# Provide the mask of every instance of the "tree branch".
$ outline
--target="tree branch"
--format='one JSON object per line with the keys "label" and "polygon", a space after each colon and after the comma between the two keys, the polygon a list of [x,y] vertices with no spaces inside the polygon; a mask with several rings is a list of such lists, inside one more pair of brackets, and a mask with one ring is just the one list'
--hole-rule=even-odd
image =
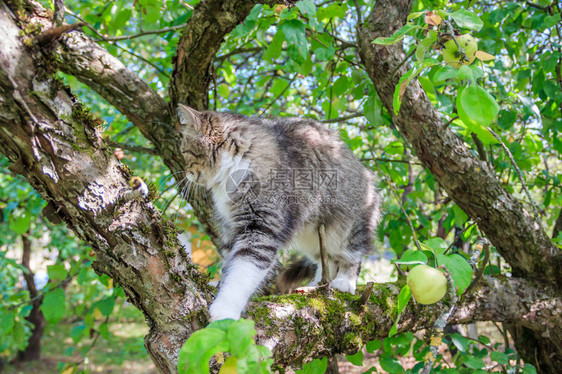
{"label": "tree branch", "polygon": [[[151,330],[145,340],[148,350],[161,372],[175,373],[178,350],[191,332],[207,324],[206,310],[213,293],[206,278],[195,269],[176,240],[176,233],[171,224],[163,219],[151,202],[142,200],[120,201],[120,197],[129,190],[127,183],[131,176],[115,158],[96,129],[99,119],[87,112],[58,80],[44,70],[51,56],[46,56],[36,47],[25,47],[13,15],[2,2],[0,6],[0,28],[5,32],[0,41],[0,51],[11,51],[0,55],[0,151],[10,159],[12,171],[21,174],[55,209],[59,216],[96,251],[95,269],[112,277],[125,291],[131,302],[145,314]],[[399,287],[394,284],[377,286],[366,304],[361,302],[361,297],[338,293],[321,296],[317,294],[271,297],[253,302],[247,314],[257,321],[258,342],[272,347],[277,363],[297,365],[301,361],[320,355],[354,350],[365,340],[386,336],[393,322],[391,316]],[[557,345],[560,341],[560,313],[562,307],[560,298],[550,286],[539,286],[522,279],[496,279],[485,277],[459,307],[451,320],[457,324],[477,320],[516,321],[541,334],[548,333]],[[440,312],[439,305],[426,308],[410,305],[403,314],[398,331],[424,328],[431,325]],[[118,65],[99,72],[116,84],[123,85],[114,70]],[[117,97],[115,101],[122,104],[131,99],[129,111],[133,115],[143,107],[132,99]],[[138,121],[148,129],[156,125],[138,116]],[[118,95],[116,88],[108,88],[106,93]],[[144,87],[132,76],[130,83]],[[101,84],[96,78],[90,78],[94,84]]]}
{"label": "tree branch", "polygon": [[183,32],[178,44],[175,67],[170,85],[170,97],[173,107],[180,103],[184,103],[200,110],[207,109],[209,104],[208,89],[212,80],[211,69],[212,62],[227,34],[231,31],[246,18],[254,6],[259,3],[271,6],[278,3],[290,5],[294,4],[297,0],[263,0],[259,1],[235,0],[207,0],[199,3],[195,8],[192,16]]}
{"label": "tree branch", "polygon": [[[327,294],[317,291],[307,295],[269,296],[251,304],[247,315],[256,322],[257,333],[257,342],[272,349],[276,363],[282,365],[297,365],[315,357],[330,356],[340,353],[354,353],[370,340],[386,338],[394,322],[393,309],[401,287],[393,283],[387,284],[375,284],[374,289],[366,304],[361,304],[361,292],[356,296],[336,292]],[[456,310],[448,322],[454,324],[464,324],[480,321],[517,322],[539,333],[549,334],[557,345],[562,347],[562,330],[559,326],[559,321],[562,316],[562,300],[551,287],[544,294],[531,283],[522,279],[500,279],[484,276],[470,295],[466,295],[463,301],[457,304]],[[398,325],[398,332],[413,331],[430,328],[442,312],[444,306],[441,302],[430,306],[410,303],[403,312]]]}
{"label": "tree branch", "polygon": [[[169,107],[165,100],[119,60],[81,32],[71,32],[63,38],[58,48],[53,52],[57,54],[58,68],[65,73],[73,76],[97,92],[130,120],[134,125],[138,127],[142,134],[154,144],[156,153],[160,155],[166,165],[174,175],[183,175],[185,162],[178,149],[179,138],[173,126],[175,120]],[[215,244],[219,246],[218,232],[212,221],[212,207],[208,206],[206,196],[192,195],[188,201],[193,208],[196,215]]]}
{"label": "tree branch", "polygon": [[[506,191],[487,164],[476,159],[462,142],[444,125],[443,120],[428,99],[420,84],[416,81],[409,85],[404,95],[400,112],[397,116],[393,116],[393,122],[412,146],[418,157],[431,171],[439,183],[463,210],[475,220],[493,244],[513,268],[514,274],[527,278],[541,280],[548,284],[562,285],[562,254],[523,206]],[[393,70],[403,61],[404,51],[400,45],[380,46],[371,43],[377,37],[390,35],[404,24],[411,6],[411,0],[406,5],[388,0],[377,1],[372,11],[368,22],[358,29],[359,51],[368,73],[381,99],[388,110],[392,114],[394,89],[400,78],[408,70],[409,66],[402,66],[392,78],[388,78],[388,72]]]}

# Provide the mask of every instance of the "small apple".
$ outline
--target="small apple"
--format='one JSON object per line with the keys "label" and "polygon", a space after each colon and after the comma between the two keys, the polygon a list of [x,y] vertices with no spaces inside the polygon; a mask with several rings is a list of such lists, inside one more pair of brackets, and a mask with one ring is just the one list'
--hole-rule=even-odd
{"label": "small apple", "polygon": [[421,304],[427,305],[436,303],[443,298],[447,291],[447,280],[441,271],[426,265],[418,265],[410,271],[407,277],[407,283],[416,301]]}
{"label": "small apple", "polygon": [[462,56],[457,45],[453,39],[450,40],[445,43],[442,50],[442,54],[445,62],[449,65],[455,68],[460,68],[463,64],[470,65],[474,61],[476,52],[478,51],[478,46],[476,40],[470,34],[456,35],[455,37],[460,47],[464,50],[467,59],[461,60]]}

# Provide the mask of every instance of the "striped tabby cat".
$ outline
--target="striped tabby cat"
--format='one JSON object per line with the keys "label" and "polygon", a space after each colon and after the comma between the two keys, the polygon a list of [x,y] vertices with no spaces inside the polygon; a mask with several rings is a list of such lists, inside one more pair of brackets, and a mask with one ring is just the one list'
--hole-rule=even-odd
{"label": "striped tabby cat", "polygon": [[276,264],[278,251],[283,248],[298,249],[317,265],[313,283],[320,281],[321,273],[318,228],[324,225],[327,259],[332,288],[354,294],[363,256],[371,250],[373,233],[380,217],[380,201],[373,176],[341,141],[336,133],[309,119],[289,118],[269,119],[251,118],[229,113],[201,112],[180,104],[178,111],[181,128],[181,148],[186,164],[186,175],[189,180],[211,190],[223,245],[221,252],[224,259],[223,273],[216,298],[210,307],[211,321],[229,318],[238,319],[251,296],[265,280]]}

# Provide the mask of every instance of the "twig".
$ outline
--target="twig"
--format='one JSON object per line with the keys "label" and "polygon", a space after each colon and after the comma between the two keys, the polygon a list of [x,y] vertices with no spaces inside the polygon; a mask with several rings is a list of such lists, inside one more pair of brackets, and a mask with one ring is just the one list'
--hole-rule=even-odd
{"label": "twig", "polygon": [[367,283],[365,288],[359,301],[359,305],[365,305],[369,298],[373,290],[374,284],[375,283],[371,281]]}
{"label": "twig", "polygon": [[286,90],[290,88],[291,84],[295,81],[298,75],[298,74],[295,73],[291,79],[288,84],[262,111],[261,109],[260,115],[263,115],[280,97],[284,94]]}
{"label": "twig", "polygon": [[533,3],[530,1],[526,1],[525,4],[529,6],[543,11],[549,13],[547,14],[551,14],[550,9],[550,7],[546,6],[542,6],[538,4]]}
{"label": "twig", "polygon": [[394,77],[394,76],[397,72],[408,60],[411,57],[415,54],[416,48],[412,48],[414,49],[410,52],[408,54],[391,72],[388,76],[387,80],[388,79],[390,79]]}
{"label": "twig", "polygon": [[[485,252],[485,256],[477,274],[473,281],[470,284],[463,294],[466,295],[473,289],[483,276],[486,266],[489,260],[490,254],[490,243],[487,239],[483,238],[483,239],[479,240],[475,246],[478,253],[482,250]],[[475,260],[475,266],[477,261],[478,255]]]}
{"label": "twig", "polygon": [[322,120],[321,122],[324,123],[333,123],[344,122],[350,119],[351,119],[364,116],[363,112],[358,112],[360,113],[357,113],[349,115],[331,119]]}
{"label": "twig", "polygon": [[455,116],[449,120],[444,126],[444,129],[451,125],[455,120],[460,118],[459,116]]}
{"label": "twig", "polygon": [[239,54],[249,53],[254,52],[258,52],[263,50],[263,47],[253,47],[251,48],[239,48],[235,49],[230,52],[223,55],[218,56],[214,59],[217,61],[221,61],[226,59],[232,56]]}
{"label": "twig", "polygon": [[[418,250],[423,251],[420,245],[412,223],[400,199],[397,194],[391,178],[387,178],[388,184],[395,198],[398,203],[401,210],[411,230],[413,237],[414,242]],[[386,175],[383,170],[379,166],[376,162],[375,164],[380,173],[386,177]],[[374,147],[369,142],[369,147],[374,155]]]}
{"label": "twig", "polygon": [[360,7],[357,0],[354,0],[355,8],[356,8],[357,18],[357,25],[362,25],[362,16]]}
{"label": "twig", "polygon": [[151,30],[145,31],[135,34],[118,36],[114,37],[105,37],[100,40],[95,40],[96,42],[101,41],[111,42],[114,41],[129,40],[141,37],[143,36],[157,34],[175,31],[185,28],[187,24],[182,24],[180,25],[172,26],[165,28],[157,30]]}
{"label": "twig", "polygon": [[404,215],[407,222],[412,232],[414,242],[419,251],[423,251],[420,245],[412,223],[403,205],[401,200],[396,192],[391,179],[389,179],[388,184],[395,198],[399,205],[401,210]]}
{"label": "twig", "polygon": [[443,255],[447,254],[447,253],[459,239],[469,228],[476,224],[477,223],[473,222],[462,230],[459,234],[456,235],[454,239],[448,247],[444,252]]}
{"label": "twig", "polygon": [[63,22],[64,18],[65,6],[65,1],[63,0],[54,0],[54,8],[53,25],[56,26],[61,26]]}
{"label": "twig", "polygon": [[493,131],[489,126],[488,129],[491,133],[500,143],[502,147],[508,156],[517,174],[522,185],[522,187],[526,194],[533,208],[535,221],[542,227],[542,223],[539,219],[539,211],[537,205],[532,198],[526,184],[526,182],[512,154],[499,135]]}
{"label": "twig", "polygon": [[324,285],[328,284],[330,279],[329,269],[327,259],[326,248],[326,235],[325,228],[324,224],[320,224],[318,228],[318,232],[320,252],[321,259],[322,273],[321,283]]}
{"label": "twig", "polygon": [[115,42],[110,41],[102,34],[97,31],[94,27],[79,16],[75,14],[67,9],[66,8],[64,12],[76,18],[84,23],[84,25],[91,29],[95,34],[105,41],[116,46],[116,47],[129,54],[143,61],[151,66],[168,78],[170,78],[169,74],[168,74],[159,67],[150,61],[132,51],[129,50],[121,46]]}
{"label": "twig", "polygon": [[472,132],[471,131],[471,136],[476,146],[479,157],[481,161],[486,162],[487,162],[488,156],[487,158],[487,153],[484,146],[483,142],[479,139],[476,133]]}
{"label": "twig", "polygon": [[405,160],[401,160],[382,158],[362,158],[361,161],[371,161],[388,162],[392,162],[403,163],[412,165],[416,165],[425,166],[421,163],[411,162],[412,161]]}

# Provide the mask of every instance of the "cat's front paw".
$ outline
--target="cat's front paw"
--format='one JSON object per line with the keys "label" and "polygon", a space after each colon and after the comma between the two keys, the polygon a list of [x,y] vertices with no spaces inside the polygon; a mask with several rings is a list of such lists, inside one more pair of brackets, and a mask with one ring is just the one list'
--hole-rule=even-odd
{"label": "cat's front paw", "polygon": [[333,288],[343,292],[347,292],[353,295],[355,294],[356,287],[356,283],[355,280],[348,279],[344,278],[336,278],[331,282],[330,286]]}
{"label": "cat's front paw", "polygon": [[210,318],[210,322],[226,319],[232,319],[236,320],[240,319],[241,313],[235,311],[233,307],[222,303],[213,302],[209,309]]}

